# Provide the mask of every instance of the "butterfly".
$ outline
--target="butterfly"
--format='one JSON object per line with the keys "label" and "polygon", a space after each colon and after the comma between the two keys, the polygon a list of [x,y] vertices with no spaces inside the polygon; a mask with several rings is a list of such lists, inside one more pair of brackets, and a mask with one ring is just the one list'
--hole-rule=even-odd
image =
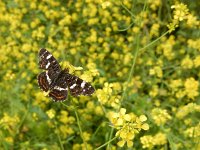
{"label": "butterfly", "polygon": [[69,73],[68,69],[66,69],[62,70],[61,67],[58,62],[50,52],[43,48],[39,50],[39,68],[45,70],[37,76],[39,86],[43,91],[48,92],[48,96],[52,98],[54,101],[58,102],[66,100],[68,96],[68,90],[69,90],[72,96],[86,95],[90,95],[94,93],[95,89],[93,88],[91,84],[83,80],[76,76]]}

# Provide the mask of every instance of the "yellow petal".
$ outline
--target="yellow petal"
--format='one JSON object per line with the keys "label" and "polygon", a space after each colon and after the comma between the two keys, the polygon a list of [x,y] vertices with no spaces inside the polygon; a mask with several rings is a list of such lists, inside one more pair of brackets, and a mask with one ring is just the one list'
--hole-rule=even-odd
{"label": "yellow petal", "polygon": [[125,141],[121,140],[123,141],[120,141],[116,144],[120,147],[123,147],[125,143]]}
{"label": "yellow petal", "polygon": [[117,121],[117,124],[115,125],[123,125],[123,121],[120,117]]}
{"label": "yellow petal", "polygon": [[129,148],[133,146],[133,142],[131,141],[127,141],[127,147],[129,147]]}
{"label": "yellow petal", "polygon": [[142,125],[142,129],[145,130],[149,130],[149,125],[146,123]]}
{"label": "yellow petal", "polygon": [[127,139],[132,140],[133,139],[135,135],[134,132],[129,132],[127,135]]}
{"label": "yellow petal", "polygon": [[141,122],[143,122],[147,120],[147,117],[145,115],[141,115],[139,118]]}
{"label": "yellow petal", "polygon": [[122,131],[121,130],[120,137],[123,139],[125,139],[127,136],[126,132]]}
{"label": "yellow petal", "polygon": [[125,108],[121,108],[120,110],[120,114],[124,115],[126,113],[126,109]]}
{"label": "yellow petal", "polygon": [[128,114],[127,113],[124,117],[124,118],[126,121],[130,121],[131,120],[131,116]]}

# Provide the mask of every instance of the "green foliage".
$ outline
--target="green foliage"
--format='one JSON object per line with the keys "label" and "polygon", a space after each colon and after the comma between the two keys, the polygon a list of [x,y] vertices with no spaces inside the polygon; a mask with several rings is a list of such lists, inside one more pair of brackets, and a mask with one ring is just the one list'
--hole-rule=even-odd
{"label": "green foliage", "polygon": [[[147,1],[125,0],[121,1],[109,0],[62,1],[34,0],[21,1],[17,0],[1,0],[0,5],[0,134],[0,149],[41,149],[46,150],[55,149],[71,149],[76,150],[83,149],[87,150],[102,149],[200,149],[199,141],[200,131],[199,117],[200,107],[199,83],[200,51],[200,29],[198,1],[181,3],[177,1]],[[50,99],[37,86],[37,75],[42,71],[38,69],[38,50],[43,47],[47,49],[60,61],[63,68],[68,68],[73,73],[92,84],[96,90],[92,96],[69,97],[64,103],[55,103]]]}

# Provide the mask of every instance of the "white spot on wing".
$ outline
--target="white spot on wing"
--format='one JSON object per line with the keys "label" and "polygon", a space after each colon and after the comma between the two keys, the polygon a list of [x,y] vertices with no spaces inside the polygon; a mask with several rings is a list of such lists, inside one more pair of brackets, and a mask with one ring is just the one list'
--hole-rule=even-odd
{"label": "white spot on wing", "polygon": [[48,75],[48,72],[46,72],[47,82],[48,80],[49,86],[51,84],[51,80]]}
{"label": "white spot on wing", "polygon": [[50,66],[50,62],[48,62],[47,66],[46,64],[46,69]]}
{"label": "white spot on wing", "polygon": [[63,88],[56,86],[53,88],[60,91],[65,90],[67,90],[67,88]]}
{"label": "white spot on wing", "polygon": [[86,83],[84,80],[81,84],[81,88],[84,88]]}
{"label": "white spot on wing", "polygon": [[76,85],[76,83],[71,86],[70,85],[70,89],[73,89]]}
{"label": "white spot on wing", "polygon": [[48,59],[52,57],[52,55],[50,54],[45,58]]}

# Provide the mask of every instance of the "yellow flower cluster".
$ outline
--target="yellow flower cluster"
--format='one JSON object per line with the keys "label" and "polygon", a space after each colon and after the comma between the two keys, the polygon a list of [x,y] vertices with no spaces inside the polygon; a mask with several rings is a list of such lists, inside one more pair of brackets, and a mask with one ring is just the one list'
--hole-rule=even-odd
{"label": "yellow flower cluster", "polygon": [[199,95],[199,88],[198,90],[199,86],[199,82],[195,80],[195,79],[191,77],[191,78],[186,79],[185,84],[184,82],[185,92],[188,97],[189,98],[193,99],[197,96]]}
{"label": "yellow flower cluster", "polygon": [[176,117],[181,120],[187,115],[190,113],[195,112],[200,112],[200,105],[198,105],[194,103],[190,103],[186,105],[179,108],[178,109],[176,113]]}
{"label": "yellow flower cluster", "polygon": [[57,118],[58,118],[58,121],[62,123],[58,125],[60,126],[57,128],[59,129],[59,133],[61,133],[62,138],[66,138],[68,136],[73,134],[74,132],[73,128],[69,125],[74,124],[75,120],[75,119],[74,117],[69,115],[68,111],[66,111],[62,110]]}
{"label": "yellow flower cluster", "polygon": [[139,133],[141,129],[146,130],[150,129],[149,128],[149,126],[147,123],[143,123],[147,120],[146,116],[142,115],[138,117],[132,113],[126,114],[126,110],[125,108],[121,108],[119,112],[120,113],[117,113],[111,112],[109,116],[110,116],[111,124],[112,122],[113,127],[117,129],[116,136],[119,137],[120,137],[120,141],[116,144],[118,144],[118,146],[123,147],[126,142],[128,147],[132,147],[133,146],[133,142],[132,140],[134,139],[135,135]]}
{"label": "yellow flower cluster", "polygon": [[[14,140],[13,138],[16,134],[18,131],[18,125],[20,121],[20,119],[17,115],[11,116],[6,113],[5,114],[4,112],[3,117],[0,118],[0,136],[1,136],[0,138],[2,143],[5,142],[8,144],[13,144]],[[2,137],[5,137],[3,140]],[[2,131],[7,131],[5,132]]]}
{"label": "yellow flower cluster", "polygon": [[192,77],[185,79],[185,82],[180,79],[172,80],[171,81],[169,85],[169,86],[172,90],[173,94],[175,94],[177,98],[184,98],[182,97],[186,96],[190,99],[194,99],[193,100],[199,95],[199,89],[198,91],[199,85],[198,81],[197,81]]}
{"label": "yellow flower cluster", "polygon": [[193,66],[193,62],[191,58],[188,57],[190,56],[186,56],[182,61],[181,63],[181,67],[184,69],[191,69]]}
{"label": "yellow flower cluster", "polygon": [[197,143],[199,139],[198,139],[200,136],[200,124],[199,122],[196,126],[189,128],[185,131],[184,132],[185,136],[192,138],[194,137],[197,141]]}
{"label": "yellow flower cluster", "polygon": [[16,131],[17,126],[20,121],[19,117],[17,115],[13,116],[8,115],[7,113],[4,113],[2,118],[0,118],[0,125],[3,129],[7,130],[10,134],[13,134],[18,131]]}
{"label": "yellow flower cluster", "polygon": [[155,109],[152,109],[151,114],[152,118],[157,126],[164,125],[167,121],[171,119],[172,117],[168,114],[166,109],[157,108],[153,108]]}
{"label": "yellow flower cluster", "polygon": [[185,19],[186,19],[186,15],[187,15],[189,11],[187,7],[188,6],[182,3],[179,4],[171,6],[172,9],[176,9],[174,11],[174,17],[173,15],[174,20],[181,21]]}
{"label": "yellow flower cluster", "polygon": [[[39,149],[61,149],[111,149],[115,150],[126,145],[131,149],[161,149],[168,144],[166,138],[177,133],[176,137],[168,140],[179,149],[193,149],[192,141],[196,142],[199,135],[198,114],[200,110],[199,106],[200,48],[199,28],[200,22],[197,15],[199,9],[195,2],[185,4],[172,0],[168,3],[160,0],[154,0],[135,2],[128,0],[119,1],[113,0],[78,0],[74,1],[42,0],[29,0],[25,1],[15,0],[0,0],[0,7],[0,124],[0,149]],[[68,68],[70,72],[91,83],[95,88],[95,93],[91,96],[72,97],[68,89],[68,100],[62,103],[53,103],[48,97],[48,92],[42,92],[37,86],[37,76],[41,71],[38,67],[38,51],[42,47],[47,48],[59,62],[62,68]],[[144,110],[152,120],[149,124],[145,123],[147,117],[143,115],[138,116],[134,114],[143,114]],[[113,129],[109,133],[110,127],[104,120],[107,116],[112,124]],[[177,138],[186,143],[177,143]],[[141,138],[137,138],[139,132],[143,134]],[[171,15],[172,20],[170,25],[168,21]],[[143,130],[149,130],[147,135]],[[29,137],[35,139],[30,142]],[[165,29],[168,23],[169,30]],[[166,8],[172,8],[172,12]],[[170,33],[176,29],[178,31]],[[131,113],[126,113],[127,109]],[[116,143],[115,139],[119,139]]]}
{"label": "yellow flower cluster", "polygon": [[51,110],[46,111],[46,113],[50,119],[53,119],[55,117],[56,113],[54,109],[49,109]]}
{"label": "yellow flower cluster", "polygon": [[118,109],[120,106],[120,100],[121,96],[119,95],[118,94],[118,93],[121,89],[121,87],[119,83],[110,83],[110,84],[106,82],[105,84],[104,82],[104,86],[103,89],[98,89],[96,92],[97,97],[99,102],[103,105],[107,105],[112,107],[116,109]]}
{"label": "yellow flower cluster", "polygon": [[165,134],[163,133],[157,133],[157,134],[153,136],[150,135],[146,135],[140,138],[140,140],[142,144],[142,148],[146,148],[151,149],[156,146],[163,145],[165,145],[167,142],[167,138]]}
{"label": "yellow flower cluster", "polygon": [[168,26],[170,32],[172,32],[176,28],[178,27],[180,22],[184,20],[187,20],[187,24],[190,28],[192,24],[193,25],[199,26],[197,25],[199,25],[199,21],[197,21],[195,17],[191,14],[189,14],[189,9],[188,11],[187,5],[186,5],[182,3],[177,3],[177,4],[170,7],[173,9],[174,9],[173,21]]}

